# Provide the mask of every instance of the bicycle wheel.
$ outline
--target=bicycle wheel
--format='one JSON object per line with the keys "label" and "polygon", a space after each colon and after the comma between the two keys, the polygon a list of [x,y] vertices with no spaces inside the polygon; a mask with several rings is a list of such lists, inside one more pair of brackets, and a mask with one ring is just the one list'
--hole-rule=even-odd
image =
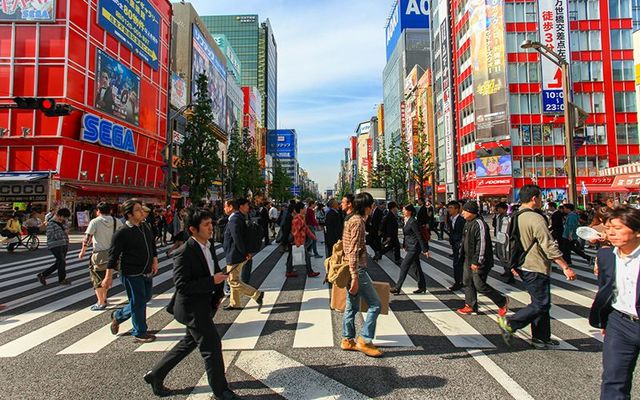
{"label": "bicycle wheel", "polygon": [[36,235],[32,235],[27,239],[26,244],[26,246],[28,250],[33,251],[37,250],[39,246],[39,239]]}

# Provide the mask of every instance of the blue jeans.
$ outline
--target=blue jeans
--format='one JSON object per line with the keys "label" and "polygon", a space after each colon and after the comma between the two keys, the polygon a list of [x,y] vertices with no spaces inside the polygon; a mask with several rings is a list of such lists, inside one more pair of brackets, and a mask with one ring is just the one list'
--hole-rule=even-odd
{"label": "blue jeans", "polygon": [[355,315],[359,312],[360,302],[361,295],[368,305],[367,315],[361,330],[360,336],[364,339],[365,342],[369,343],[374,340],[377,320],[381,307],[381,303],[372,281],[365,269],[359,269],[358,273],[359,287],[358,293],[354,296],[347,292],[347,297],[345,310],[343,320],[343,337],[349,339],[355,339]]}
{"label": "blue jeans", "polygon": [[640,322],[634,322],[624,318],[620,315],[618,311],[613,310],[610,315],[607,323],[602,355],[603,359],[603,367],[601,391],[601,399],[630,399],[634,368],[635,368],[640,351]]}
{"label": "blue jeans", "polygon": [[125,288],[129,302],[124,308],[118,310],[114,313],[114,317],[118,323],[122,323],[132,317],[132,323],[133,327],[131,332],[132,336],[139,337],[145,335],[147,331],[146,316],[146,306],[152,297],[152,278],[148,278],[143,276],[131,276],[121,275],[121,279],[122,283]]}
{"label": "blue jeans", "polygon": [[549,309],[551,305],[550,280],[549,276],[541,273],[522,271],[520,275],[532,301],[528,306],[519,310],[512,316],[507,319],[510,326],[515,330],[523,328],[530,324],[533,338],[549,342],[551,333]]}

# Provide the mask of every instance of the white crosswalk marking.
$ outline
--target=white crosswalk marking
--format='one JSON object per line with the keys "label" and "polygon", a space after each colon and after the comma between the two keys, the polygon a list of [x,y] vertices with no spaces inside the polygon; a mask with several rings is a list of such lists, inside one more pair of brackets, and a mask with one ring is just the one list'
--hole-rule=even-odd
{"label": "white crosswalk marking", "polygon": [[324,347],[334,347],[332,324],[332,318],[331,311],[329,307],[329,290],[323,282],[322,276],[314,278],[307,278],[303,294],[293,346],[295,348]]}
{"label": "white crosswalk marking", "polygon": [[[212,396],[211,388],[208,383],[208,377],[206,373],[204,373],[190,394],[187,400],[211,400]],[[235,358],[238,352],[236,351],[223,351],[223,359],[225,367],[227,371]]]}

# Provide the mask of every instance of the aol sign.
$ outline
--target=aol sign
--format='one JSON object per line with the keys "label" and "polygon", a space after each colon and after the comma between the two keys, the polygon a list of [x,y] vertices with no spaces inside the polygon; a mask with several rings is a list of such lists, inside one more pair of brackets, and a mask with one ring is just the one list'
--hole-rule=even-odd
{"label": "aol sign", "polygon": [[418,15],[429,16],[429,0],[409,0],[406,8],[405,15],[411,15],[413,14]]}

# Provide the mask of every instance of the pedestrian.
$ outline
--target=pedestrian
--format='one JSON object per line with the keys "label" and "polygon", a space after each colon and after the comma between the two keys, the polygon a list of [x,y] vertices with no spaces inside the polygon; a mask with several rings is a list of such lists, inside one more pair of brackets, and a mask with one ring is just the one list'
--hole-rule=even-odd
{"label": "pedestrian", "polygon": [[269,203],[269,211],[268,209],[269,223],[270,231],[274,239],[276,238],[276,224],[279,216],[279,212],[277,208],[275,207],[273,203]]}
{"label": "pedestrian", "polygon": [[166,209],[163,213],[164,228],[163,233],[163,245],[166,245],[167,241],[167,237],[166,234],[169,233],[170,235],[170,241],[173,241],[173,237],[174,233],[173,228],[173,219],[174,215],[172,210],[171,205],[167,205]]}
{"label": "pedestrian", "polygon": [[3,242],[3,244],[7,244],[7,250],[10,252],[14,250],[17,245],[18,241],[17,237],[21,231],[21,226],[18,214],[14,211],[7,221],[4,228],[0,233],[0,234],[6,238]]}
{"label": "pedestrian", "polygon": [[263,196],[257,196],[256,205],[258,208],[259,223],[263,230],[264,238],[264,245],[266,246],[270,245],[269,228],[269,221],[270,223],[269,214],[269,210],[268,203]]}
{"label": "pedestrian", "polygon": [[[315,210],[314,208],[316,204],[314,200],[307,200],[307,205],[304,218],[305,218],[306,226],[314,232],[319,230],[320,226],[316,218]],[[315,258],[322,258],[317,249],[317,237],[313,234],[308,236],[312,238],[311,239],[310,250],[312,250]]]}
{"label": "pedestrian", "polygon": [[437,230],[438,240],[442,240],[444,239],[445,227],[447,219],[447,208],[445,203],[441,202],[437,210]]}
{"label": "pedestrian", "polygon": [[632,206],[615,207],[606,216],[606,225],[607,237],[613,246],[599,250],[596,262],[599,270],[598,281],[599,288],[590,312],[590,325],[603,330],[604,340],[602,356],[603,367],[600,399],[604,400],[611,399],[630,399],[634,371],[640,351],[640,211]]}
{"label": "pedestrian", "polygon": [[383,217],[379,232],[382,242],[382,246],[381,255],[384,255],[391,250],[393,250],[395,264],[400,264],[402,261],[400,252],[401,248],[398,236],[398,219],[397,214],[398,208],[397,203],[392,201],[388,203],[387,210],[388,208],[388,213]]}
{"label": "pedestrian", "polygon": [[176,211],[172,221],[173,227],[173,244],[171,248],[167,251],[167,256],[171,258],[174,251],[185,243],[189,236],[186,227],[185,223],[186,215],[186,209],[183,207],[178,207]]}
{"label": "pedestrian", "polygon": [[252,259],[252,255],[246,250],[247,230],[246,219],[247,219],[250,207],[249,201],[245,198],[240,198],[233,201],[233,212],[229,219],[225,229],[224,238],[224,247],[227,265],[228,277],[228,282],[231,291],[229,305],[224,308],[228,310],[237,309],[241,309],[240,304],[241,295],[248,296],[255,300],[258,305],[259,312],[263,303],[264,293],[257,290],[241,280],[242,271],[247,262]]}
{"label": "pedestrian", "polygon": [[[345,257],[348,261],[351,278],[347,296],[346,305],[343,317],[343,338],[341,342],[341,349],[349,351],[359,351],[370,357],[381,357],[382,353],[372,342],[375,337],[376,324],[381,308],[381,303],[372,281],[367,271],[368,256],[366,251],[365,236],[365,221],[371,213],[374,200],[368,192],[360,192],[351,203],[353,209],[350,218],[346,221],[342,239]],[[359,312],[361,297],[365,300],[368,306],[367,314],[356,342],[355,335],[355,317]]]}
{"label": "pedestrian", "polygon": [[345,224],[353,215],[353,204],[355,197],[351,194],[345,194],[342,199],[341,202],[341,210],[344,222]]}
{"label": "pedestrian", "polygon": [[122,308],[112,311],[110,329],[113,336],[118,334],[120,324],[131,318],[133,327],[131,333],[136,343],[144,343],[151,342],[156,339],[155,335],[149,334],[146,319],[146,306],[152,297],[152,278],[158,271],[158,260],[156,247],[152,231],[144,222],[144,214],[142,201],[135,199],[131,199],[124,202],[122,206],[126,221],[122,228],[116,231],[113,237],[105,279],[103,285],[107,290],[112,286],[113,272],[119,266],[121,282],[126,291],[129,303]]}
{"label": "pedestrian", "polygon": [[370,245],[374,252],[374,261],[380,260],[382,256],[382,245],[379,232],[382,221],[383,216],[383,212],[374,201],[373,208],[371,215],[367,220],[366,224],[367,238],[367,243]]}
{"label": "pedestrian", "polygon": [[571,253],[574,252],[585,260],[590,264],[591,263],[591,259],[584,251],[583,245],[579,243],[576,231],[580,225],[579,220],[580,218],[573,204],[568,203],[564,205],[564,211],[566,216],[562,238],[561,245],[560,247],[563,254],[563,257],[569,266],[572,266],[572,262]]}
{"label": "pedestrian", "polygon": [[461,216],[460,213],[461,206],[459,202],[454,200],[449,202],[447,205],[447,209],[449,216],[447,219],[447,226],[446,231],[449,237],[449,241],[452,248],[453,269],[454,275],[454,284],[448,289],[452,291],[460,290],[463,286],[463,261],[460,255],[460,251],[462,243],[465,221]]}
{"label": "pedestrian", "polygon": [[299,201],[294,208],[292,221],[291,234],[292,241],[286,263],[286,277],[291,278],[299,276],[293,267],[293,255],[292,246],[303,247],[307,277],[316,277],[321,273],[313,271],[311,264],[311,260],[312,242],[317,238],[306,223],[305,214],[305,204]]}
{"label": "pedestrian", "polygon": [[510,219],[507,213],[508,206],[505,202],[500,202],[495,207],[495,223],[494,227],[495,247],[495,253],[502,266],[505,271],[500,275],[505,279],[507,283],[511,284],[515,282],[509,263],[509,259],[508,244],[509,244],[508,229]]}
{"label": "pedestrian", "polygon": [[508,299],[487,283],[487,278],[494,264],[490,230],[483,218],[479,217],[480,210],[477,203],[469,200],[463,207],[462,217],[466,220],[463,238],[462,255],[464,265],[465,305],[456,312],[465,315],[477,315],[478,311],[477,293],[481,293],[493,301],[498,307],[498,315],[503,318],[508,312]]}
{"label": "pedestrian", "polygon": [[403,227],[404,241],[404,246],[407,252],[400,267],[400,273],[399,278],[394,287],[389,290],[394,295],[400,294],[402,286],[410,268],[415,267],[415,271],[418,279],[418,288],[412,293],[419,294],[426,292],[426,281],[420,263],[420,254],[429,255],[429,246],[427,242],[420,231],[416,217],[416,208],[412,205],[408,205],[403,208],[403,215],[405,222]]}
{"label": "pedestrian", "polygon": [[109,256],[113,237],[117,229],[122,228],[122,223],[111,215],[111,205],[105,202],[100,202],[97,206],[97,217],[91,220],[86,230],[85,235],[78,258],[83,259],[87,248],[91,242],[93,249],[92,254],[90,258],[89,269],[90,280],[95,291],[97,302],[89,308],[93,311],[102,311],[106,309],[108,288],[104,287]]}
{"label": "pedestrian", "polygon": [[321,230],[322,228],[323,230],[325,223],[326,217],[326,213],[324,204],[320,203],[316,203],[316,207],[315,214],[317,220]]}
{"label": "pedestrian", "polygon": [[[549,311],[551,304],[550,279],[551,261],[555,262],[562,268],[567,280],[575,280],[576,274],[565,261],[547,226],[546,221],[540,210],[542,203],[541,188],[536,185],[524,185],[520,191],[520,200],[522,205],[518,212],[511,217],[510,239],[511,255],[513,261],[516,255],[522,261],[522,265],[511,264],[520,277],[531,298],[531,303],[518,311],[510,317],[499,317],[498,321],[502,331],[503,339],[509,345],[514,332],[531,324],[532,338],[531,345],[538,349],[544,349],[550,346],[557,346],[559,342],[551,338],[551,328]],[[515,242],[520,243],[521,255],[515,254],[516,249]]]}
{"label": "pedestrian", "polygon": [[144,380],[151,385],[154,394],[158,396],[166,396],[172,393],[162,384],[167,375],[194,350],[198,348],[205,365],[206,374],[215,399],[233,400],[240,398],[230,390],[226,379],[221,340],[213,320],[215,314],[223,297],[222,284],[227,277],[220,269],[214,249],[210,243],[213,232],[213,215],[207,210],[195,209],[188,219],[188,228],[191,234],[184,247],[177,251],[174,260],[174,279],[176,290],[167,310],[172,313],[177,321],[186,326],[185,336],[149,371],[144,376]]}
{"label": "pedestrian", "polygon": [[293,213],[294,208],[296,203],[295,200],[291,200],[285,210],[284,208],[280,215],[280,227],[276,241],[278,243],[281,245],[284,251],[290,251],[290,236],[292,223]]}
{"label": "pedestrian", "polygon": [[327,204],[329,208],[325,216],[325,245],[327,258],[331,258],[333,247],[342,237],[344,224],[342,215],[339,211],[339,204],[335,198],[330,198]]}
{"label": "pedestrian", "polygon": [[69,243],[69,237],[66,228],[66,224],[71,215],[70,209],[64,208],[60,208],[56,213],[47,226],[46,232],[47,240],[47,246],[49,250],[55,257],[55,261],[53,265],[37,275],[38,280],[44,287],[47,283],[45,279],[55,271],[57,271],[58,282],[62,285],[70,285],[71,281],[66,278],[66,259]]}

